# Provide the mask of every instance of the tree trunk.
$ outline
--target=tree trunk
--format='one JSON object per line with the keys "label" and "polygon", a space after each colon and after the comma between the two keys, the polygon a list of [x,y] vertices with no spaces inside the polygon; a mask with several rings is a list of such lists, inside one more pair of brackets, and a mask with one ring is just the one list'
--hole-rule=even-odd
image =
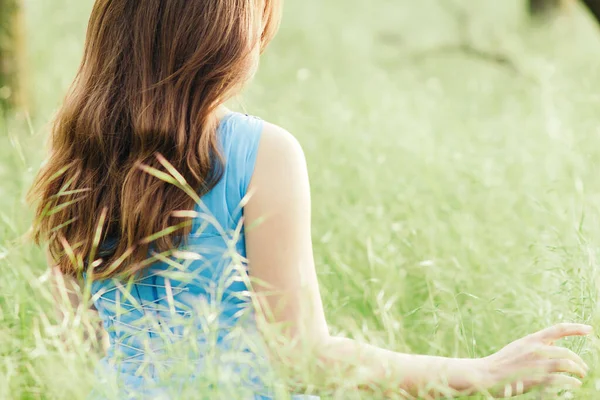
{"label": "tree trunk", "polygon": [[542,16],[550,14],[560,8],[560,7],[564,0],[528,0],[529,11],[530,15],[535,16]]}
{"label": "tree trunk", "polygon": [[[547,16],[557,11],[563,7],[568,6],[568,3],[575,3],[575,0],[528,0],[528,7],[530,15],[536,17],[542,17]],[[581,2],[585,5],[591,14],[600,25],[600,0],[582,0]]]}
{"label": "tree trunk", "polygon": [[598,23],[600,23],[600,0],[583,0],[583,2],[587,7]]}
{"label": "tree trunk", "polygon": [[20,109],[25,107],[25,92],[23,76],[25,67],[24,34],[24,30],[23,17],[21,5],[19,0],[0,0],[0,109]]}

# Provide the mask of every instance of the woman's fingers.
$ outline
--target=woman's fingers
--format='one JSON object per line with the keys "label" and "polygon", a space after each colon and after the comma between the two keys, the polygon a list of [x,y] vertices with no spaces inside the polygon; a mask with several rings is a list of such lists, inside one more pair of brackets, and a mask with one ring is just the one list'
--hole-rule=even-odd
{"label": "woman's fingers", "polygon": [[591,326],[583,324],[567,323],[562,323],[543,330],[531,335],[531,337],[542,342],[547,344],[552,343],[560,339],[571,336],[585,336],[590,334],[594,330]]}
{"label": "woman's fingers", "polygon": [[543,356],[547,358],[558,360],[562,359],[565,360],[570,360],[578,365],[587,373],[589,367],[581,357],[569,349],[562,347],[546,346],[541,349],[539,353]]}
{"label": "woman's fingers", "polygon": [[572,389],[579,388],[583,383],[578,379],[567,375],[557,374],[551,374],[545,382],[545,386],[554,388],[563,389]]}
{"label": "woman's fingers", "polygon": [[576,375],[582,378],[586,376],[587,372],[582,366],[575,362],[571,360],[565,359],[554,359],[550,360],[546,360],[538,362],[547,372],[554,373],[566,373]]}
{"label": "woman's fingers", "polygon": [[499,397],[507,398],[524,394],[535,388],[543,388],[550,391],[579,388],[582,384],[580,380],[571,376],[558,373],[552,373],[550,374],[543,374],[538,377],[521,380],[516,381],[510,384],[505,385],[502,390],[497,390],[494,394]]}
{"label": "woman's fingers", "polygon": [[569,375],[573,375],[583,378],[587,375],[588,367],[584,360],[574,352],[566,348],[552,345],[555,341],[571,336],[582,336],[589,335],[593,330],[591,325],[564,323],[543,330],[519,340],[504,348],[495,355],[489,358],[496,366],[499,377],[494,379],[498,385],[494,387],[500,396],[510,396],[519,395],[537,386],[547,387],[574,388],[581,386],[581,380]]}

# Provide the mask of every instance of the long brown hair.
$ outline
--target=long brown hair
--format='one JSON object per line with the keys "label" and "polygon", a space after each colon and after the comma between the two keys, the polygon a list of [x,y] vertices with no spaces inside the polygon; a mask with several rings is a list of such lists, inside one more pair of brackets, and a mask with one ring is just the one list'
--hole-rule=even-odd
{"label": "long brown hair", "polygon": [[[92,266],[94,279],[133,275],[145,267],[151,246],[161,252],[177,247],[185,233],[189,233],[191,221],[184,222],[173,213],[194,208],[194,200],[180,189],[148,173],[148,168],[164,169],[164,159],[183,176],[189,185],[201,195],[209,191],[219,181],[222,162],[219,153],[214,112],[220,104],[232,96],[249,77],[259,48],[263,50],[276,33],[280,17],[280,0],[96,0],[90,19],[82,64],[75,80],[55,120],[50,139],[50,155],[34,182],[29,197],[37,206],[32,235],[38,244],[47,241],[51,257],[64,274],[81,275],[85,265]],[[96,259],[95,248],[109,237],[116,243],[108,253]]]}

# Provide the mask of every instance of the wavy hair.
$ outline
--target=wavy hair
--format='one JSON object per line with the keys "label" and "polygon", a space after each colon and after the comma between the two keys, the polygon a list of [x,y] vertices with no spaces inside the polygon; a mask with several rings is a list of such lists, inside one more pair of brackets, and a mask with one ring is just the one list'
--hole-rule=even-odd
{"label": "wavy hair", "polygon": [[[223,161],[220,156],[216,134],[217,122],[214,111],[221,104],[237,92],[250,77],[259,51],[263,50],[277,32],[281,8],[278,0],[97,0],[90,17],[82,65],[52,125],[49,157],[38,174],[28,196],[36,206],[36,218],[33,225],[33,237],[37,244],[48,242],[48,252],[64,274],[79,276],[92,266],[94,280],[133,275],[146,267],[150,248],[165,251],[176,248],[191,228],[191,220],[184,221],[176,215],[178,211],[194,209],[194,200],[179,188],[148,173],[148,169],[164,170],[165,159],[199,195],[207,193],[220,180]],[[109,238],[116,243],[102,258],[96,258],[96,247]]]}

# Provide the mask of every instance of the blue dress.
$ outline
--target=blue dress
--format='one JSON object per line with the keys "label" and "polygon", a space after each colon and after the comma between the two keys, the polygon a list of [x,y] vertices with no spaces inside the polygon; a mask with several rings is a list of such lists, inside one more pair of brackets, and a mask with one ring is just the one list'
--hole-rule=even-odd
{"label": "blue dress", "polygon": [[[261,119],[232,112],[220,121],[218,135],[225,162],[222,180],[196,204],[192,231],[185,242],[174,255],[158,255],[160,261],[153,264],[139,276],[126,281],[116,280],[95,281],[91,284],[93,300],[110,339],[110,349],[97,370],[98,382],[90,397],[94,399],[268,399],[279,398],[277,379],[267,359],[265,347],[257,330],[250,296],[243,223],[243,206],[254,169],[263,123]],[[312,396],[292,396],[293,399],[317,399]]]}

